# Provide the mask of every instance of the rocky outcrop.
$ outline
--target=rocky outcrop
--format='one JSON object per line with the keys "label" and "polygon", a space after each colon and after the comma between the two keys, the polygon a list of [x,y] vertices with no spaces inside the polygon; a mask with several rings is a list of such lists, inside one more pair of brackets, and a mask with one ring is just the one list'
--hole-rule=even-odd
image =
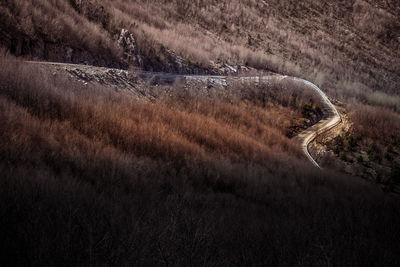
{"label": "rocky outcrop", "polygon": [[142,67],[143,63],[143,61],[138,49],[134,36],[127,30],[126,29],[122,29],[120,35],[118,39],[118,44],[123,50],[123,58],[128,64],[132,64],[137,66]]}
{"label": "rocky outcrop", "polygon": [[215,67],[214,67],[219,74],[224,75],[235,75],[237,74],[249,72],[250,70],[254,70],[253,68],[245,67],[247,66],[235,65],[231,65],[224,63],[218,63],[220,64],[215,64]]}
{"label": "rocky outcrop", "polygon": [[202,74],[209,73],[209,70],[196,66],[175,53],[175,52],[163,46],[162,45],[157,53],[153,53],[142,55],[138,45],[133,34],[126,29],[122,29],[117,41],[118,45],[123,51],[123,59],[127,64],[142,68],[149,71],[156,71],[173,73],[196,74]]}

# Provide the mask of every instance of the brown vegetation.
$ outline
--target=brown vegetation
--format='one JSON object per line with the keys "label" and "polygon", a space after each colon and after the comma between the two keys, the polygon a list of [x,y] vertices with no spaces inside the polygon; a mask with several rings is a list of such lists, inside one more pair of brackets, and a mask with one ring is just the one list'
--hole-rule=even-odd
{"label": "brown vegetation", "polygon": [[[362,105],[357,105],[350,115],[353,125],[351,131],[343,138],[345,146],[337,146],[337,151],[343,150],[351,153],[338,152],[346,156],[354,154],[358,155],[357,162],[367,169],[373,169],[373,175],[367,175],[366,179],[371,179],[383,185],[385,189],[392,191],[397,191],[396,187],[400,184],[400,180],[398,179],[400,163],[400,159],[399,155],[400,151],[400,118],[399,114],[380,107],[374,107]],[[360,156],[359,152],[366,154],[366,157]]]}
{"label": "brown vegetation", "polygon": [[[178,84],[173,84],[166,95],[158,95],[151,101],[134,99],[128,92],[117,93],[99,85],[85,85],[2,56],[0,64],[0,261],[13,261],[15,265],[143,265],[331,265],[389,266],[398,265],[399,215],[397,201],[354,179],[331,171],[319,172],[311,167],[290,137],[303,127],[321,119],[320,103],[314,96],[290,83],[230,86],[224,94],[204,95],[189,92]],[[345,103],[352,126],[327,145],[353,174],[375,180],[391,191],[400,183],[400,99],[398,90],[400,82],[400,8],[398,0],[304,1],[204,0],[194,1],[136,0],[122,1],[0,0],[0,45],[16,55],[29,58],[78,63],[85,60],[94,65],[128,67],[116,42],[122,29],[127,29],[134,34],[142,60],[140,67],[148,70],[182,71],[170,66],[172,54],[181,57],[183,65],[199,68],[206,74],[219,64],[242,65],[306,78],[327,91],[330,97]]]}
{"label": "brown vegetation", "polygon": [[311,167],[299,150],[285,134],[293,118],[300,118],[302,105],[308,96],[291,102],[292,94],[277,99],[260,97],[263,90],[236,98],[225,97],[192,98],[179,91],[170,97],[152,102],[134,99],[130,94],[78,82],[41,70],[37,67],[2,57],[0,63],[0,260],[12,266],[75,265],[81,266],[159,265],[318,265],[397,265],[398,259],[399,222],[398,200],[383,195],[368,185],[328,171],[323,173]]}
{"label": "brown vegetation", "polygon": [[[122,28],[128,29],[135,34],[140,52],[144,56],[143,67],[150,70],[163,70],[168,63],[167,50],[184,57],[184,64],[209,68],[214,63],[224,63],[245,65],[303,77],[320,85],[332,95],[339,98],[359,96],[358,91],[366,89],[370,94],[380,91],[390,95],[396,94],[400,78],[399,68],[400,26],[399,21],[400,9],[398,1],[368,1],[358,0],[333,2],[325,0],[299,2],[295,0],[279,1],[189,1],[100,1],[94,0],[74,1],[47,0],[39,1],[24,1],[8,0],[2,2],[0,8],[1,16],[0,31],[5,46],[18,55],[31,55],[45,59],[77,62],[83,60],[102,65],[125,65],[118,59],[120,53],[114,45]],[[371,95],[373,104],[381,104],[382,95]],[[73,49],[72,60],[67,54],[68,47]]]}
{"label": "brown vegetation", "polygon": [[[78,62],[86,60],[90,61],[94,64],[120,66],[120,52],[115,42],[105,30],[98,23],[102,21],[97,21],[89,20],[77,12],[75,10],[69,1],[62,1],[58,0],[44,1],[7,1],[1,1],[0,8],[0,28],[1,44],[10,50],[13,54],[56,61]],[[89,18],[93,17],[88,13]]]}

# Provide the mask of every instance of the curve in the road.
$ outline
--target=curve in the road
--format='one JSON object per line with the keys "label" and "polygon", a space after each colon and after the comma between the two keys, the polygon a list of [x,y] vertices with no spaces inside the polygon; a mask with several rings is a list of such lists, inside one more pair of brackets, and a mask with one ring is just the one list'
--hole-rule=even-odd
{"label": "curve in the road", "polygon": [[309,146],[312,141],[319,135],[331,129],[341,123],[341,118],[340,114],[336,108],[331,102],[324,92],[320,88],[314,84],[306,80],[298,78],[291,77],[289,78],[293,80],[304,84],[308,86],[312,89],[321,97],[323,105],[323,118],[319,122],[308,128],[302,132],[296,137],[299,141],[301,145],[303,151],[311,162],[312,164],[321,169],[321,167],[311,155],[309,150]]}
{"label": "curve in the road", "polygon": [[[272,79],[276,79],[280,80],[289,79],[303,84],[318,94],[321,98],[323,106],[322,110],[323,112],[323,118],[317,123],[308,128],[296,136],[297,141],[299,142],[304,153],[312,164],[317,168],[322,169],[320,165],[317,162],[312,156],[309,150],[309,146],[312,141],[319,135],[329,130],[338,125],[341,121],[341,117],[337,109],[331,102],[327,96],[319,87],[312,83],[306,80],[300,78],[292,77],[281,75],[270,75],[272,76],[250,77],[241,77],[237,79],[244,81],[259,83],[260,81],[264,81]],[[195,79],[220,80],[220,84],[226,84],[226,76],[203,76],[183,75],[187,79]]]}
{"label": "curve in the road", "polygon": [[[319,122],[308,128],[296,136],[296,138],[300,144],[304,153],[313,165],[321,169],[320,166],[310,153],[309,148],[310,143],[319,135],[333,128],[341,122],[341,117],[335,106],[331,102],[324,92],[316,85],[306,80],[298,78],[281,75],[272,75],[268,76],[256,76],[240,77],[232,78],[247,82],[253,82],[257,83],[272,79],[284,80],[282,79],[290,79],[296,82],[302,83],[314,91],[321,97],[323,105],[323,117]],[[227,76],[203,75],[190,75],[166,73],[146,72],[142,72],[141,74],[143,78],[158,76],[160,82],[167,82],[174,81],[177,77],[191,80],[213,81],[212,82],[226,87]],[[58,65],[76,67],[81,66],[76,64],[63,63],[45,62],[29,61],[28,63]],[[105,69],[107,68],[94,67],[93,68]],[[82,65],[85,67],[90,67],[92,66]]]}

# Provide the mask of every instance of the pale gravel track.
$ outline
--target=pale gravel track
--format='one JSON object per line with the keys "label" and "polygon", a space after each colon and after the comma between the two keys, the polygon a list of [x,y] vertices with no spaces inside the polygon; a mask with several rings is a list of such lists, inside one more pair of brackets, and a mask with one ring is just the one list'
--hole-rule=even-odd
{"label": "pale gravel track", "polygon": [[[341,123],[341,117],[337,109],[331,102],[325,93],[316,85],[306,80],[294,77],[279,75],[272,75],[268,76],[259,76],[237,77],[228,77],[232,80],[238,80],[242,82],[257,83],[263,82],[274,79],[281,80],[289,79],[305,85],[319,95],[322,101],[323,107],[323,117],[319,122],[304,130],[295,137],[299,143],[304,153],[312,164],[317,168],[322,169],[320,166],[310,153],[309,148],[310,143],[319,135],[331,129]],[[176,79],[179,78],[187,80],[210,82],[224,86],[227,85],[228,76],[206,75],[190,75],[155,72],[146,72],[144,71],[139,73],[142,78],[149,78],[156,77],[160,83],[166,82],[167,83],[172,82]],[[39,64],[60,66],[64,66],[74,68],[94,68],[102,70],[109,70],[107,68],[65,63],[27,61],[27,63],[34,64]]]}
{"label": "pale gravel track", "polygon": [[321,167],[312,156],[309,151],[309,144],[319,135],[328,131],[336,126],[341,123],[342,120],[340,114],[336,108],[331,102],[324,92],[318,87],[314,84],[306,80],[293,77],[289,78],[295,81],[300,82],[308,86],[312,89],[321,97],[323,105],[323,118],[319,122],[308,128],[302,132],[298,135],[296,137],[300,142],[303,151],[311,162],[317,167],[321,169]]}

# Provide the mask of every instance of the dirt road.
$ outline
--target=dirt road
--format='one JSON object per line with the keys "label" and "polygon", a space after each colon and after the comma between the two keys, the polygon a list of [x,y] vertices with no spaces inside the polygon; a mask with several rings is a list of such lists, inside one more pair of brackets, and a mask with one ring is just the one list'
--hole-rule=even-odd
{"label": "dirt road", "polygon": [[[296,82],[304,84],[308,88],[316,93],[321,98],[323,105],[323,118],[317,123],[306,129],[295,137],[305,154],[312,164],[318,168],[322,168],[319,165],[309,152],[309,145],[318,135],[323,133],[338,125],[341,121],[341,117],[335,106],[331,102],[324,92],[314,84],[306,80],[294,77],[279,75],[259,76],[237,77],[218,76],[198,75],[190,75],[166,73],[148,72],[142,71],[144,72],[139,72],[139,77],[143,79],[151,79],[157,83],[172,83],[179,79],[181,80],[203,82],[209,84],[219,85],[224,87],[227,86],[227,80],[233,81],[255,83],[266,82],[273,79],[279,80],[290,79]],[[90,66],[64,63],[42,62],[29,61],[28,64],[36,64],[51,65],[65,68],[65,69],[71,73],[79,71],[83,72],[83,79],[91,80],[90,74],[97,81],[103,81],[108,79],[101,79],[101,74],[106,75],[123,86],[127,85],[131,85],[127,79],[127,71],[121,70]],[[77,73],[76,75],[79,80],[81,74]],[[113,75],[118,77],[112,77]]]}

